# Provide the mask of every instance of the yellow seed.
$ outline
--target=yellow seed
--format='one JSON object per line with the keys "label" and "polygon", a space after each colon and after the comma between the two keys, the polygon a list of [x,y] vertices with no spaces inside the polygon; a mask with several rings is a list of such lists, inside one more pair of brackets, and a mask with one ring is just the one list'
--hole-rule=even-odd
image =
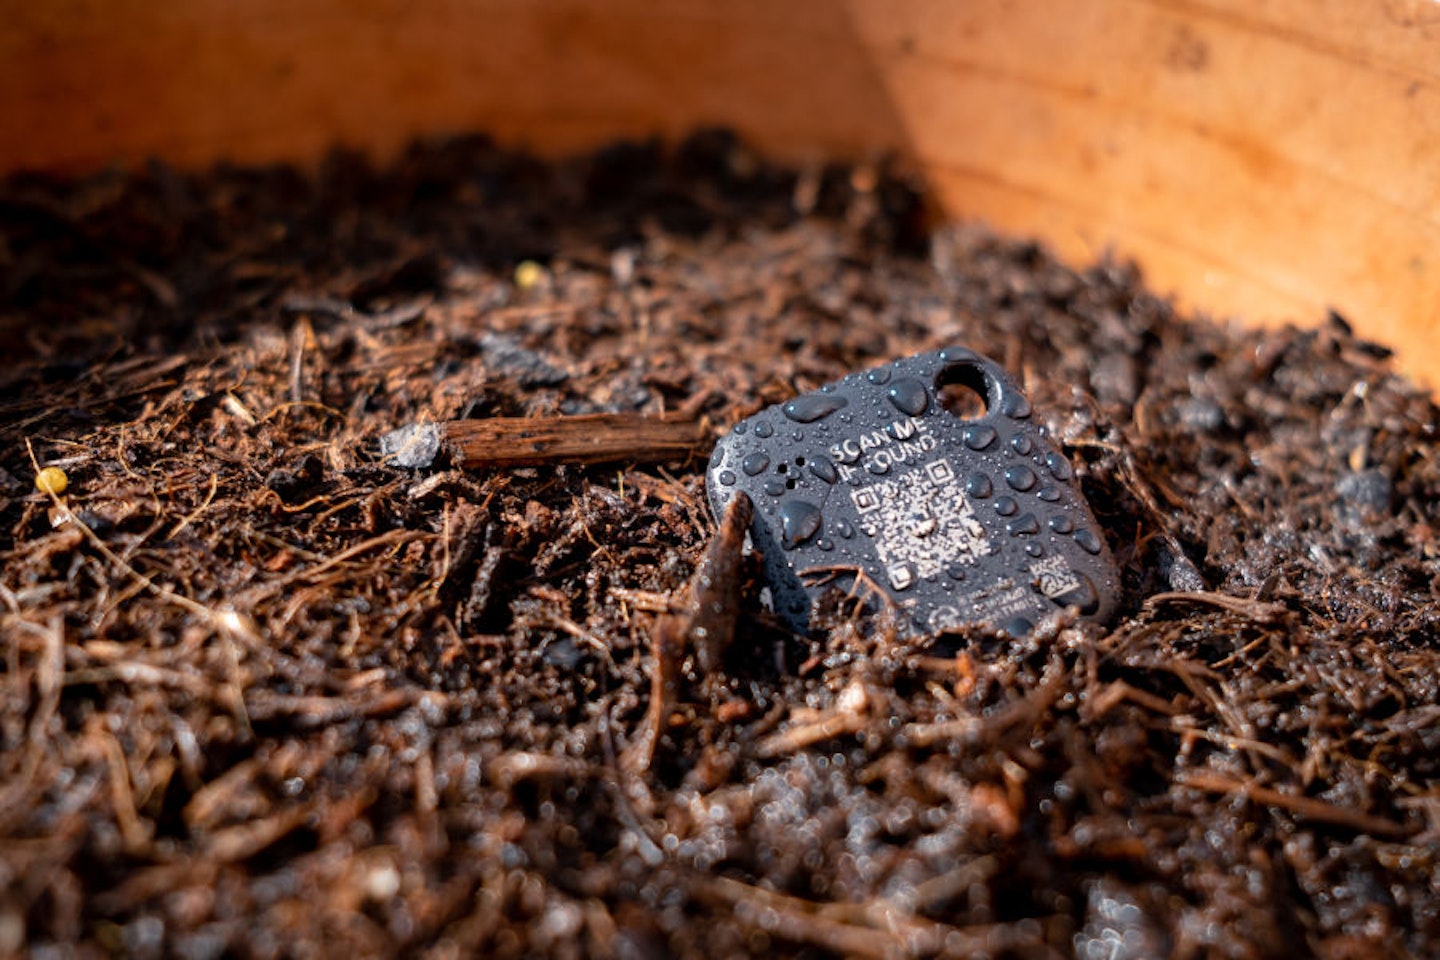
{"label": "yellow seed", "polygon": [[42,493],[59,496],[68,488],[69,481],[68,477],[62,469],[53,466],[44,468],[38,472],[34,481],[36,489]]}
{"label": "yellow seed", "polygon": [[539,285],[545,281],[547,273],[546,268],[540,264],[531,260],[520,261],[514,269],[514,283],[522,290],[529,290]]}

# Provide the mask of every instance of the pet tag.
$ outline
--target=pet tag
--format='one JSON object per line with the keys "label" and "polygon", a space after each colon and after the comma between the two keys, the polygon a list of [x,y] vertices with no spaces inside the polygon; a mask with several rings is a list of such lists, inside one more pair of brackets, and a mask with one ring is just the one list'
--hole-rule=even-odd
{"label": "pet tag", "polygon": [[[1067,461],[1032,418],[1030,404],[1017,385],[996,363],[966,348],[946,348],[854,374],[747,418],[717,444],[709,465],[706,488],[717,517],[740,490],[755,503],[750,542],[761,553],[775,611],[800,633],[807,632],[814,601],[833,588],[894,603],[902,631],[911,634],[937,633],[970,623],[986,623],[1014,637],[1026,636],[1045,616],[1072,605],[1087,619],[1104,622],[1114,612],[1118,590],[1118,570]],[[945,401],[965,391],[985,409],[967,412]]]}

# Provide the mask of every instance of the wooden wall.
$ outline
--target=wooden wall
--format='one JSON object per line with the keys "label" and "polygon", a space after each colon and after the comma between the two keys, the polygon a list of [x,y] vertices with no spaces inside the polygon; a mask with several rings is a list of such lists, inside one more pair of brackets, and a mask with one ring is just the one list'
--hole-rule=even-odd
{"label": "wooden wall", "polygon": [[1043,237],[1077,262],[1109,249],[1141,260],[1153,284],[1191,306],[1255,321],[1315,322],[1332,306],[1364,333],[1399,348],[1407,370],[1440,384],[1440,3],[1428,0],[1104,0],[1065,4],[1036,0],[47,0],[0,5],[0,171],[34,167],[75,171],[157,155],[187,167],[217,161],[310,160],[337,141],[385,154],[416,134],[479,129],[543,151],[571,151],[621,135],[682,134],[698,124],[731,124],[770,153],[796,159],[896,150],[916,160],[948,213]]}

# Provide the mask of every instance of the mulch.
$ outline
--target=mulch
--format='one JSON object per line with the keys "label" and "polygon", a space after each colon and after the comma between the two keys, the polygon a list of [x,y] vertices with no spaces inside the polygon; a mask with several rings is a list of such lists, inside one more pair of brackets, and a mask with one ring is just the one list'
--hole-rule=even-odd
{"label": "mulch", "polygon": [[[567,162],[543,163],[474,138],[419,144],[387,167],[339,153],[316,170],[223,168],[193,175],[155,166],[72,181],[16,175],[0,192],[0,825],[0,954],[209,958],[293,955],[1351,957],[1440,955],[1440,455],[1435,404],[1335,314],[1267,332],[1180,314],[1121,261],[1074,269],[1035,244],[968,226],[932,229],[917,185],[885,165],[775,167],[725,133],[706,132],[672,148],[632,142]],[[414,422],[597,414],[687,417],[710,431],[857,369],[958,342],[994,357],[1024,383],[1040,419],[1070,458],[1123,571],[1122,614],[1106,629],[1060,620],[1020,642],[975,629],[943,639],[901,638],[880,612],[837,602],[800,638],[762,607],[756,569],[705,506],[704,459],[407,470],[379,455],[380,437]],[[36,468],[53,464],[69,477],[58,497],[34,490]]]}

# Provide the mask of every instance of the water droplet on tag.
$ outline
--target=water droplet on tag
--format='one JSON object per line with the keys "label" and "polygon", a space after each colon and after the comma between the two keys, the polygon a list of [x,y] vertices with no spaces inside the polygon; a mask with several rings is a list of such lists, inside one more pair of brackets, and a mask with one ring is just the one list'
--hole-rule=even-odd
{"label": "water droplet on tag", "polygon": [[787,488],[785,482],[771,479],[765,482],[763,486],[764,492],[773,497],[777,497],[783,495]]}
{"label": "water droplet on tag", "polygon": [[1049,523],[1050,529],[1056,533],[1065,534],[1072,532],[1074,528],[1072,520],[1067,515],[1058,515],[1050,518]]}
{"label": "water droplet on tag", "polygon": [[1021,492],[1027,491],[1034,487],[1038,479],[1035,473],[1027,466],[1021,464],[1011,466],[1005,470],[1004,476],[1007,483],[1011,488]]}
{"label": "water droplet on tag", "polygon": [[1056,452],[1046,454],[1046,464],[1053,477],[1060,482],[1068,481],[1073,475],[1072,469],[1064,456]]}
{"label": "water droplet on tag", "polygon": [[973,450],[979,451],[985,449],[995,442],[998,435],[995,429],[987,425],[980,424],[967,427],[962,434],[962,439],[966,446]]}
{"label": "water droplet on tag", "polygon": [[761,422],[756,424],[754,432],[757,438],[766,439],[772,436],[774,432],[773,426],[767,422]]}
{"label": "water droplet on tag", "polygon": [[1059,491],[1053,487],[1047,486],[1041,488],[1036,495],[1040,500],[1047,502],[1057,502],[1060,498]]}
{"label": "water droplet on tag", "polygon": [[1075,572],[1074,576],[1079,580],[1078,585],[1066,592],[1052,598],[1057,604],[1064,606],[1074,606],[1079,608],[1082,614],[1093,613],[1099,604],[1099,595],[1091,579],[1083,573]]}
{"label": "water droplet on tag", "polygon": [[838,473],[834,464],[830,459],[822,455],[817,455],[809,463],[810,470],[819,480],[832,484],[838,480]]}
{"label": "water droplet on tag", "polygon": [[967,480],[966,485],[967,493],[978,499],[988,498],[993,492],[993,485],[989,476],[982,473],[971,474]]}
{"label": "water droplet on tag", "polygon": [[1033,444],[1031,438],[1025,434],[1017,434],[1011,438],[1011,446],[1014,451],[1022,456],[1030,454],[1033,448]]}
{"label": "water droplet on tag", "polygon": [[1006,621],[1000,628],[1001,632],[1013,639],[1023,639],[1029,636],[1034,627],[1033,623],[1025,617],[1016,616]]}
{"label": "water droplet on tag", "polygon": [[726,486],[732,486],[736,481],[736,477],[733,471],[727,470],[721,470],[717,477],[719,483]]}
{"label": "water droplet on tag", "polygon": [[1074,535],[1075,542],[1079,545],[1088,553],[1094,555],[1098,555],[1102,548],[1102,543],[1098,536],[1092,531],[1088,529],[1079,529]]}
{"label": "water droplet on tag", "polygon": [[866,380],[873,384],[882,385],[888,382],[891,376],[891,370],[887,367],[882,367],[869,371],[866,375]]}
{"label": "water droplet on tag", "polygon": [[1003,516],[1010,516],[1014,514],[1018,511],[1018,504],[1013,497],[1003,496],[995,500],[994,505],[997,512]]}
{"label": "water droplet on tag", "polygon": [[1027,419],[1031,414],[1031,407],[1027,398],[1023,394],[1008,389],[1002,397],[1000,404],[1000,412],[1006,416],[1015,419]]}
{"label": "water droplet on tag", "polygon": [[754,452],[745,457],[741,465],[745,474],[752,477],[760,474],[768,468],[770,461],[769,457],[762,452]]}
{"label": "water droplet on tag", "polygon": [[951,346],[941,350],[938,355],[941,362],[953,362],[978,361],[982,359],[975,352],[965,347]]}
{"label": "water droplet on tag", "polygon": [[798,545],[816,534],[821,526],[822,516],[818,507],[806,501],[792,499],[784,502],[779,506],[778,515],[781,523],[783,544],[790,547]]}
{"label": "water droplet on tag", "polygon": [[842,396],[831,394],[818,393],[798,397],[784,404],[781,409],[786,417],[799,423],[810,423],[825,417],[838,410],[848,406],[848,400]]}
{"label": "water droplet on tag", "polygon": [[854,529],[848,522],[841,520],[833,525],[836,534],[843,539],[850,539],[854,533]]}
{"label": "water droplet on tag", "polygon": [[1031,535],[1039,532],[1039,524],[1035,516],[1030,513],[1026,513],[1007,523],[1006,528],[1007,533],[1012,536]]}
{"label": "water droplet on tag", "polygon": [[910,378],[902,378],[891,385],[886,394],[891,403],[902,412],[911,416],[920,416],[928,407],[929,395],[924,385],[918,381]]}

